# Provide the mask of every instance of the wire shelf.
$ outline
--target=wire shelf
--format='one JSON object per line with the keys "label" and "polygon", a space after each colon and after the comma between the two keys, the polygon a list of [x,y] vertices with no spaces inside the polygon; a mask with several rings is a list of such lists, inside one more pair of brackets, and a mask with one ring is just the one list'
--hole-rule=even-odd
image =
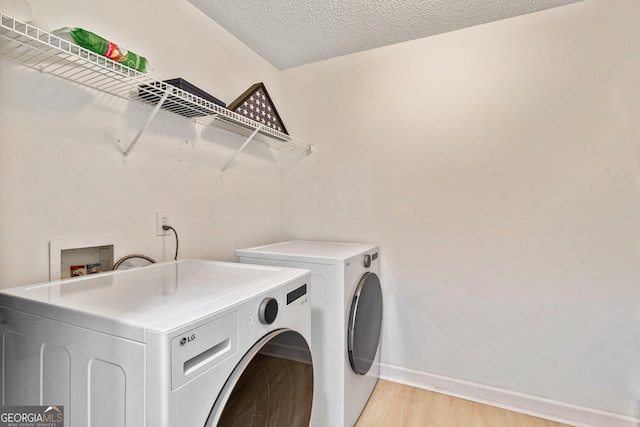
{"label": "wire shelf", "polygon": [[162,109],[189,118],[202,125],[219,127],[242,135],[243,130],[254,131],[267,137],[270,146],[281,149],[303,148],[312,152],[312,146],[300,142],[285,134],[169,84],[127,67],[38,28],[14,19],[0,12],[0,56],[51,75],[94,89],[129,100],[155,106],[162,100]]}

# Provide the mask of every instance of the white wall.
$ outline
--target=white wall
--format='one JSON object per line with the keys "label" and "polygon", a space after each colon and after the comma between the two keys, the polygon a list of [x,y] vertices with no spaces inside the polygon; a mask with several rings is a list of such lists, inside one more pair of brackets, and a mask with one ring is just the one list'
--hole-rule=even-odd
{"label": "white wall", "polygon": [[634,417],[640,412],[640,89],[640,3],[635,0],[590,0],[565,7],[301,67],[284,72],[283,89],[292,133],[319,146],[318,153],[287,170],[283,176],[282,221],[283,238],[378,242],[381,246],[386,297],[382,362],[404,369],[431,373]]}
{"label": "white wall", "polygon": [[82,25],[150,58],[157,79],[183,77],[229,103],[254,82],[264,81],[292,134],[320,148],[312,157],[288,157],[283,177],[270,150],[254,144],[221,178],[219,169],[243,140],[214,129],[203,129],[182,118],[160,113],[129,158],[129,166],[121,165],[120,148],[133,137],[149,113],[149,108],[98,94],[0,59],[0,288],[48,279],[48,243],[53,238],[121,234],[124,253],[141,252],[162,260],[172,257],[174,240],[155,236],[155,210],[170,209],[181,238],[181,257],[232,259],[233,249],[288,238],[380,242],[386,300],[383,358],[387,364],[410,370],[441,375],[635,417],[640,412],[640,321],[638,317],[640,234],[640,87],[637,83],[640,67],[640,5],[634,0],[589,0],[570,6],[306,66],[280,73],[184,1],[175,0],[97,3],[33,0],[40,21],[52,28]]}
{"label": "white wall", "polygon": [[[155,211],[168,208],[180,237],[180,257],[232,259],[235,248],[273,241],[279,237],[280,191],[278,164],[273,154],[264,144],[251,145],[221,177],[220,168],[245,139],[213,128],[197,126],[187,119],[161,111],[130,155],[128,167],[121,164],[121,151],[135,135],[151,112],[151,108],[98,93],[4,60],[0,62],[0,288],[49,280],[49,241],[53,239],[117,234],[122,237],[123,254],[142,253],[160,260],[173,258],[174,236],[163,238],[155,235]],[[79,0],[56,1],[30,0],[36,9],[38,22],[52,30],[65,26],[79,26],[93,31],[149,58],[157,79],[181,77],[229,103],[254,83],[263,81],[277,104],[280,90],[278,70],[230,35],[187,2],[181,0],[92,2],[90,6]]]}

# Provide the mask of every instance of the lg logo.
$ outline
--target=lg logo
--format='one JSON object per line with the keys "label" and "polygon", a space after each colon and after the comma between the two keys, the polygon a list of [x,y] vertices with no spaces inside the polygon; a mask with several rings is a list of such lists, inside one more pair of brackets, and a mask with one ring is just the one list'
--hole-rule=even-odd
{"label": "lg logo", "polygon": [[196,336],[197,335],[193,334],[190,336],[182,337],[180,341],[180,345],[183,346],[186,344],[195,340]]}

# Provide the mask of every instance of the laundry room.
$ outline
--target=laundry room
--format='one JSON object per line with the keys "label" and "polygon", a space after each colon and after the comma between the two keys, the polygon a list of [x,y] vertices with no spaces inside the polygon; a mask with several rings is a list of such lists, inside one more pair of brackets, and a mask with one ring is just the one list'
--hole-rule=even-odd
{"label": "laundry room", "polygon": [[[161,263],[175,258],[241,262],[236,250],[292,240],[377,244],[383,303],[379,360],[381,379],[479,402],[577,426],[628,427],[640,425],[640,285],[640,25],[640,3],[636,0],[581,0],[547,8],[551,1],[541,1],[538,11],[309,62],[274,64],[188,0],[84,2],[77,0],[30,0],[29,22],[47,32],[80,26],[149,59],[147,74],[160,81],[181,78],[229,105],[255,84],[262,82],[294,143],[282,148],[263,134],[245,143],[252,133],[199,123],[145,103],[135,102],[20,63],[24,58],[9,58],[5,28],[0,39],[0,289],[50,281],[54,242],[109,237],[116,241],[114,258],[141,253]],[[158,212],[168,212],[174,233],[157,233]],[[346,20],[354,9],[336,2]],[[363,38],[355,26],[344,41]],[[510,2],[485,2],[497,11]],[[309,3],[308,15],[323,14]],[[19,1],[0,0],[0,6]]]}

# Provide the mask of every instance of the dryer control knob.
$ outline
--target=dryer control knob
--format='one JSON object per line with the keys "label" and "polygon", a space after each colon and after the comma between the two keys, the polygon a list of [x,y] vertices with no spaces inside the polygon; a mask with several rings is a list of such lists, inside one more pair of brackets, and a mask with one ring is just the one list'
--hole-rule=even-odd
{"label": "dryer control knob", "polygon": [[278,303],[276,298],[264,298],[260,305],[258,314],[260,322],[264,324],[272,324],[276,319],[278,311]]}
{"label": "dryer control knob", "polygon": [[365,268],[369,268],[371,265],[371,255],[369,254],[365,254],[363,257],[363,265]]}

